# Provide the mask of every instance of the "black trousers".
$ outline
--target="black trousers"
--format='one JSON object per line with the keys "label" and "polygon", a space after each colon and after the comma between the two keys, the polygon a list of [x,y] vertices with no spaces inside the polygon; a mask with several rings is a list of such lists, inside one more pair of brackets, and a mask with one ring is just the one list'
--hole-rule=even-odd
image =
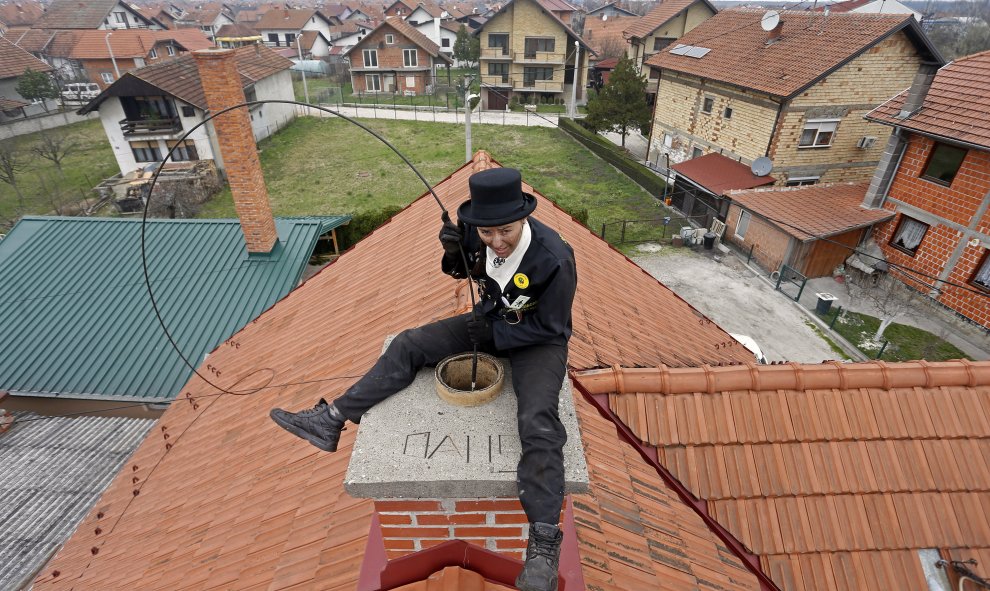
{"label": "black trousers", "polygon": [[[558,399],[566,369],[567,347],[559,345],[533,345],[501,351],[494,348],[494,342],[478,347],[485,352],[508,357],[511,365],[513,386],[517,397],[517,421],[522,453],[517,469],[517,483],[520,500],[530,522],[558,524],[564,494],[563,448],[567,435],[558,415]],[[466,314],[401,332],[392,342],[370,371],[333,403],[350,421],[358,423],[364,412],[412,383],[418,371],[425,366],[434,366],[448,356],[473,349],[465,327],[470,315]]]}

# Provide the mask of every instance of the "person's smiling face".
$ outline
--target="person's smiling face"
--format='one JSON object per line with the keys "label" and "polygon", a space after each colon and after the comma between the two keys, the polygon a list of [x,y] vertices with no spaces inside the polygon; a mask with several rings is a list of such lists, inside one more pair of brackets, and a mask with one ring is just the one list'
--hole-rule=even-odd
{"label": "person's smiling face", "polygon": [[477,228],[479,236],[484,244],[495,252],[496,256],[504,259],[510,256],[520,241],[525,220],[520,220],[506,224],[492,227],[481,227]]}

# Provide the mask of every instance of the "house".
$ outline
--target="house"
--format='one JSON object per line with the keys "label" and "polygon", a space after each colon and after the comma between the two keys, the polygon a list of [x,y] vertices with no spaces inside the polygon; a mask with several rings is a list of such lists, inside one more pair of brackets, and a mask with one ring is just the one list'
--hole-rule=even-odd
{"label": "house", "polygon": [[563,0],[539,0],[544,9],[549,11],[554,16],[569,27],[575,27],[574,23],[575,15],[579,12],[577,8]]}
{"label": "house", "polygon": [[637,14],[621,7],[617,2],[610,2],[587,12],[586,19],[600,19],[603,17],[611,18],[618,17],[639,17]]}
{"label": "house", "polygon": [[[922,21],[923,14],[896,0],[846,0],[828,5],[828,9],[832,12],[853,12],[887,14],[911,14],[918,22]],[[825,8],[818,8],[816,10],[823,11]]]}
{"label": "house", "polygon": [[70,79],[83,79],[96,82],[103,90],[127,72],[192,51],[210,48],[214,45],[201,31],[192,29],[160,30],[126,29],[115,31],[76,31],[69,33],[71,40],[63,33],[56,36],[56,41],[46,47],[44,55],[60,66],[60,71],[70,71]]}
{"label": "house", "polygon": [[651,99],[655,98],[658,76],[644,63],[651,57],[664,49],[718,12],[716,8],[707,0],[661,0],[645,15],[630,23],[624,34],[629,46],[626,54],[633,60],[636,70],[649,76],[647,92]]}
{"label": "house", "polygon": [[[578,104],[586,103],[586,87],[591,49],[586,42],[550,9],[540,0],[514,0],[507,3],[474,33],[480,37],[481,100],[484,109],[504,110],[513,97],[527,103],[535,103],[540,101],[569,102],[573,89]],[[579,53],[575,79],[575,50]]]}
{"label": "house", "polygon": [[[894,219],[878,228],[874,236],[894,274],[908,285],[978,325],[990,329],[990,167],[990,103],[987,91],[987,75],[990,71],[990,52],[983,52],[956,60],[934,73],[933,69],[921,72],[913,85],[866,115],[870,121],[894,128],[863,204],[895,213]],[[898,265],[922,274],[913,276],[898,269]]]}
{"label": "house", "polygon": [[390,4],[386,5],[383,11],[383,18],[393,17],[397,17],[404,20],[417,8],[418,2],[411,0],[395,0]]}
{"label": "house", "polygon": [[216,33],[224,26],[234,24],[234,16],[232,12],[221,6],[211,8],[202,10],[193,10],[186,13],[176,21],[177,27],[182,28],[198,28],[211,42],[215,40]]}
{"label": "house", "polygon": [[728,158],[718,153],[711,153],[696,158],[671,165],[663,165],[659,167],[661,171],[668,170],[665,200],[697,223],[698,225],[710,228],[714,219],[725,220],[729,210],[729,200],[722,197],[728,192],[772,185],[775,179],[762,171]]}
{"label": "house", "polygon": [[924,35],[917,22],[907,16],[852,13],[781,12],[778,25],[768,32],[761,25],[765,10],[733,9],[719,12],[646,62],[659,71],[659,86],[649,141],[650,161],[664,154],[675,164],[713,151],[749,166],[759,158],[769,158],[778,184],[792,186],[823,182],[855,182],[869,179],[882,153],[887,128],[863,119],[863,115],[910,84],[922,63],[942,64],[942,58]]}
{"label": "house", "polygon": [[352,47],[371,32],[376,26],[366,21],[347,21],[341,25],[335,27],[331,27],[331,39],[332,46],[330,50],[330,54],[334,59],[343,60],[343,55]]}
{"label": "house", "polygon": [[402,19],[412,26],[417,27],[422,24],[437,19],[450,19],[449,14],[445,10],[435,3],[431,2],[420,1],[405,18]]}
{"label": "house", "polygon": [[[579,276],[569,354],[569,396],[588,475],[586,492],[569,494],[562,519],[565,541],[560,564],[565,589],[686,589],[822,591],[856,589],[956,589],[963,569],[984,578],[990,535],[984,507],[990,475],[978,468],[990,435],[990,362],[884,363],[755,365],[733,338],[535,191],[539,203],[535,215],[574,246]],[[435,499],[370,499],[351,495],[345,483],[358,429],[344,430],[338,451],[328,455],[279,436],[266,415],[272,407],[297,408],[339,395],[375,361],[388,334],[470,308],[464,284],[443,276],[433,257],[405,255],[435,251],[435,237],[421,229],[437,222],[438,208],[428,192],[232,338],[241,348],[221,347],[207,362],[254,393],[229,396],[196,379],[186,386],[191,400],[170,406],[161,420],[170,435],[168,447],[157,429],[146,439],[75,533],[33,582],[35,591],[92,588],[258,587],[420,591],[428,589],[509,590],[521,566],[522,514],[513,498],[478,498],[442,503]],[[498,163],[481,153],[434,188],[448,210],[463,201],[470,173]],[[384,286],[416,286],[416,306],[403,306],[410,295]],[[455,423],[447,430],[460,435],[467,427]],[[480,546],[497,534],[503,543]]]}
{"label": "house", "polygon": [[44,8],[40,3],[30,0],[0,3],[0,34],[11,28],[30,27],[44,14]]}
{"label": "house", "polygon": [[54,69],[43,61],[17,46],[4,37],[0,35],[0,121],[10,118],[21,117],[46,110],[40,101],[36,103],[31,99],[27,99],[19,94],[16,89],[22,75],[29,69],[36,72],[50,73]]}
{"label": "house", "polygon": [[451,19],[443,19],[438,18],[430,20],[424,21],[414,28],[440,47],[440,51],[453,61],[453,49],[459,29],[462,25]]}
{"label": "house", "polygon": [[343,53],[350,62],[351,83],[355,93],[398,93],[411,96],[431,93],[435,82],[434,75],[438,66],[450,67],[453,61],[440,51],[440,47],[410,25],[395,17],[390,17]]}
{"label": "house", "polygon": [[582,37],[596,54],[596,60],[601,60],[609,58],[616,58],[628,54],[630,46],[624,35],[624,31],[636,20],[641,17],[615,16],[593,17],[589,15],[584,21],[584,27]]}
{"label": "house", "polygon": [[[262,36],[266,45],[270,47],[289,47],[296,48],[296,39],[307,31],[315,31],[321,33],[328,43],[331,39],[331,27],[340,25],[340,21],[335,18],[331,19],[323,15],[319,10],[311,9],[277,9],[266,12],[254,27]],[[314,55],[327,55],[324,53],[315,53]]]}
{"label": "house", "polygon": [[246,45],[252,45],[258,43],[262,43],[262,36],[256,31],[252,27],[242,24],[235,23],[230,25],[225,25],[216,32],[215,40],[218,46],[224,48],[234,48]]}
{"label": "house", "polygon": [[784,265],[808,278],[830,276],[873,231],[874,227],[892,218],[894,214],[884,209],[864,207],[862,202],[869,182],[860,182],[728,191],[731,202],[726,219],[726,227],[723,240],[735,244],[763,269],[777,272]]}
{"label": "house", "polygon": [[43,16],[34,23],[33,28],[54,30],[67,29],[87,29],[110,30],[137,28],[146,28],[155,29],[160,28],[130,4],[121,0],[87,0],[83,3],[76,0],[54,0],[48,7]]}

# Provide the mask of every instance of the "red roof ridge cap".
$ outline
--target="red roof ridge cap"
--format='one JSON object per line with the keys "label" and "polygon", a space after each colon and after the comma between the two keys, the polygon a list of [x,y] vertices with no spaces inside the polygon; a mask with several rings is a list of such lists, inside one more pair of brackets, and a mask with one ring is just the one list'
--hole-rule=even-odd
{"label": "red roof ridge cap", "polygon": [[990,385],[990,361],[957,360],[941,362],[919,360],[893,363],[878,361],[855,363],[826,362],[819,364],[790,363],[774,365],[759,365],[748,363],[739,365],[678,368],[668,367],[632,368],[614,367],[574,372],[584,389],[590,394],[616,393],[621,394],[648,393],[670,395],[700,392],[802,390],[877,388],[887,390],[900,388],[923,387],[928,388],[958,386],[973,387]]}
{"label": "red roof ridge cap", "polygon": [[834,187],[863,185],[868,186],[870,182],[860,181],[846,181],[844,182],[818,183],[813,185],[803,186],[781,187],[770,186],[768,187],[758,187],[747,189],[734,189],[724,192],[729,195],[744,193],[781,192],[829,188]]}

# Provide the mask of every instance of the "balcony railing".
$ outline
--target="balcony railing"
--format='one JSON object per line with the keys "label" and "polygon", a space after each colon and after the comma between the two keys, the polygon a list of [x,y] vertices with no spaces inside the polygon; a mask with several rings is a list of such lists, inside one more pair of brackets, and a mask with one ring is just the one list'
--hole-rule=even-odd
{"label": "balcony railing", "polygon": [[483,85],[488,85],[501,86],[509,84],[509,77],[508,73],[503,75],[482,75],[482,79],[481,81]]}
{"label": "balcony railing", "polygon": [[507,48],[497,47],[492,48],[482,48],[481,53],[481,59],[503,59],[507,60],[511,59],[511,54]]}
{"label": "balcony railing", "polygon": [[138,120],[124,119],[119,122],[122,131],[125,135],[156,134],[169,134],[182,130],[181,123],[178,117],[171,118],[148,119]]}
{"label": "balcony railing", "polygon": [[512,76],[512,86],[514,90],[545,92],[563,92],[563,81],[556,80],[534,79],[525,76]]}
{"label": "balcony railing", "polygon": [[514,53],[514,62],[554,64],[564,64],[565,54],[562,52],[556,52],[538,51],[532,52],[518,51]]}

